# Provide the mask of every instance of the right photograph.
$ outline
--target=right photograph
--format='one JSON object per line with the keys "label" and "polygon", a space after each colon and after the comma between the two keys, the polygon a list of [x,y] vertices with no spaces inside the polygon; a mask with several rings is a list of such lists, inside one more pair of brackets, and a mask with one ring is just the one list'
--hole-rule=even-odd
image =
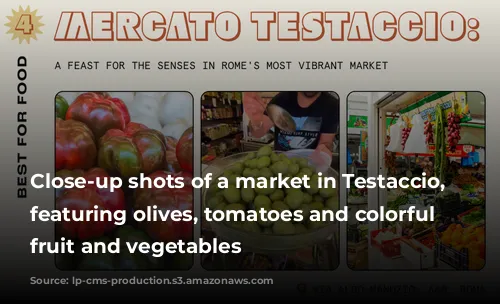
{"label": "right photograph", "polygon": [[[392,189],[380,188],[360,191],[352,185],[346,192],[349,212],[347,261],[350,268],[356,270],[453,270],[469,271],[480,270],[485,266],[485,209],[486,149],[485,96],[480,92],[432,92],[411,91],[407,92],[351,92],[347,99],[347,172],[357,177],[437,177],[445,187],[437,190],[420,188]],[[423,222],[406,220],[395,222],[358,222],[353,214],[360,210],[380,210],[382,206],[386,210],[434,210],[434,221]]]}

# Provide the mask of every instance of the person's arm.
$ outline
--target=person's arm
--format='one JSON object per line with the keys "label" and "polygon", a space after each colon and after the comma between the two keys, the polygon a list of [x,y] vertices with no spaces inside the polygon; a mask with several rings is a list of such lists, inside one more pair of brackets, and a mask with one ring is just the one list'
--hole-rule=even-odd
{"label": "person's arm", "polygon": [[[326,153],[331,157],[333,152],[332,150],[337,131],[339,118],[338,119],[338,115],[325,115],[323,117],[323,123],[321,129],[321,133],[317,147],[317,150]],[[328,104],[329,109],[324,109],[325,111],[324,113],[338,113],[339,109],[339,103],[338,98],[328,95],[329,98],[332,98]]]}
{"label": "person's arm", "polygon": [[319,142],[316,149],[327,154],[331,157],[333,152],[332,150],[333,148],[333,144],[335,137],[336,133],[324,133],[320,135]]}
{"label": "person's arm", "polygon": [[245,92],[243,96],[243,106],[244,110],[250,121],[249,125],[251,130],[252,136],[259,138],[264,136],[272,128],[273,124],[268,116],[264,115],[266,106],[264,102],[256,92]]}

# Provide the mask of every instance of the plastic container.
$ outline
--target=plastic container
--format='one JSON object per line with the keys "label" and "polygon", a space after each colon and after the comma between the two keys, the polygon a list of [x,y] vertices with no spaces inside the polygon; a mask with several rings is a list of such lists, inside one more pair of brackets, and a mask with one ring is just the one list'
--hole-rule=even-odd
{"label": "plastic container", "polygon": [[385,228],[383,229],[373,231],[370,233],[371,241],[372,246],[377,248],[381,251],[384,256],[391,258],[393,257],[400,256],[401,254],[400,237],[397,237],[391,240],[387,240],[383,241],[380,243],[375,240],[376,236],[380,233],[390,231],[392,230]]}
{"label": "plastic container", "polygon": [[312,156],[315,151],[314,149],[299,149],[297,150],[292,150],[284,152],[283,152],[291,157],[296,156],[308,158],[312,164],[316,167],[318,172],[320,172],[324,173],[329,169],[332,162],[332,157],[331,157],[327,154],[324,152],[320,152],[321,159],[320,164],[315,161]]}

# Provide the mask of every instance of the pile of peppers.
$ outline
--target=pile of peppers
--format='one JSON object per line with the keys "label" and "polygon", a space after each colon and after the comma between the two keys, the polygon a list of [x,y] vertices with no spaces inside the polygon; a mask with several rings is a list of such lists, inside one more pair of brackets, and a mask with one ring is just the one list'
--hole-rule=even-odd
{"label": "pile of peppers", "polygon": [[[130,121],[130,115],[124,101],[102,92],[87,92],[80,94],[70,105],[63,97],[58,95],[55,100],[56,160],[56,175],[62,177],[71,176],[94,180],[98,177],[120,176],[124,183],[123,189],[112,191],[89,185],[82,189],[57,189],[56,194],[56,209],[89,210],[98,209],[114,211],[143,209],[153,205],[165,210],[193,210],[193,189],[189,182],[193,173],[193,128],[187,129],[179,140],[165,136],[160,132]],[[93,241],[108,242],[118,237],[122,240],[153,241],[163,241],[192,240],[193,224],[189,222],[149,222],[135,223],[128,221],[126,226],[117,227],[111,222],[60,222],[56,227],[57,234],[77,241]],[[142,254],[131,254],[126,250],[119,255],[97,255],[73,256],[69,258],[72,269],[157,269],[164,267],[162,262]],[[181,189],[158,188],[146,189],[127,189],[127,178],[139,176],[141,174],[153,177],[172,175],[184,177],[185,187]],[[69,261],[59,257],[56,261]]]}

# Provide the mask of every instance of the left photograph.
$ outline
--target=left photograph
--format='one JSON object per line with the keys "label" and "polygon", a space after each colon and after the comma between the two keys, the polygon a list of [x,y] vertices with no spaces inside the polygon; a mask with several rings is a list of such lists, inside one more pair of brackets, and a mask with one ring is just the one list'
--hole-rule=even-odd
{"label": "left photograph", "polygon": [[[55,208],[72,210],[107,210],[113,212],[121,210],[124,217],[111,219],[107,221],[84,221],[64,222],[56,224],[56,239],[70,239],[75,242],[75,246],[81,246],[82,242],[93,242],[95,248],[125,246],[125,242],[162,242],[191,241],[193,237],[193,222],[153,221],[136,222],[131,215],[132,211],[153,209],[164,210],[193,210],[193,190],[189,182],[182,188],[155,187],[139,189],[126,184],[129,178],[143,175],[153,178],[160,177],[181,176],[188,181],[193,175],[193,96],[187,92],[62,92],[55,96],[55,172],[58,177],[82,177],[89,181],[95,181],[83,188],[57,189],[55,195]],[[166,254],[161,257],[139,253],[133,254],[121,249],[119,254],[60,254],[56,256],[56,267],[61,270],[187,270],[192,267],[193,257],[188,254]],[[94,186],[98,177],[121,177],[123,184],[120,189],[114,189]],[[121,243],[114,243],[118,237]]]}

